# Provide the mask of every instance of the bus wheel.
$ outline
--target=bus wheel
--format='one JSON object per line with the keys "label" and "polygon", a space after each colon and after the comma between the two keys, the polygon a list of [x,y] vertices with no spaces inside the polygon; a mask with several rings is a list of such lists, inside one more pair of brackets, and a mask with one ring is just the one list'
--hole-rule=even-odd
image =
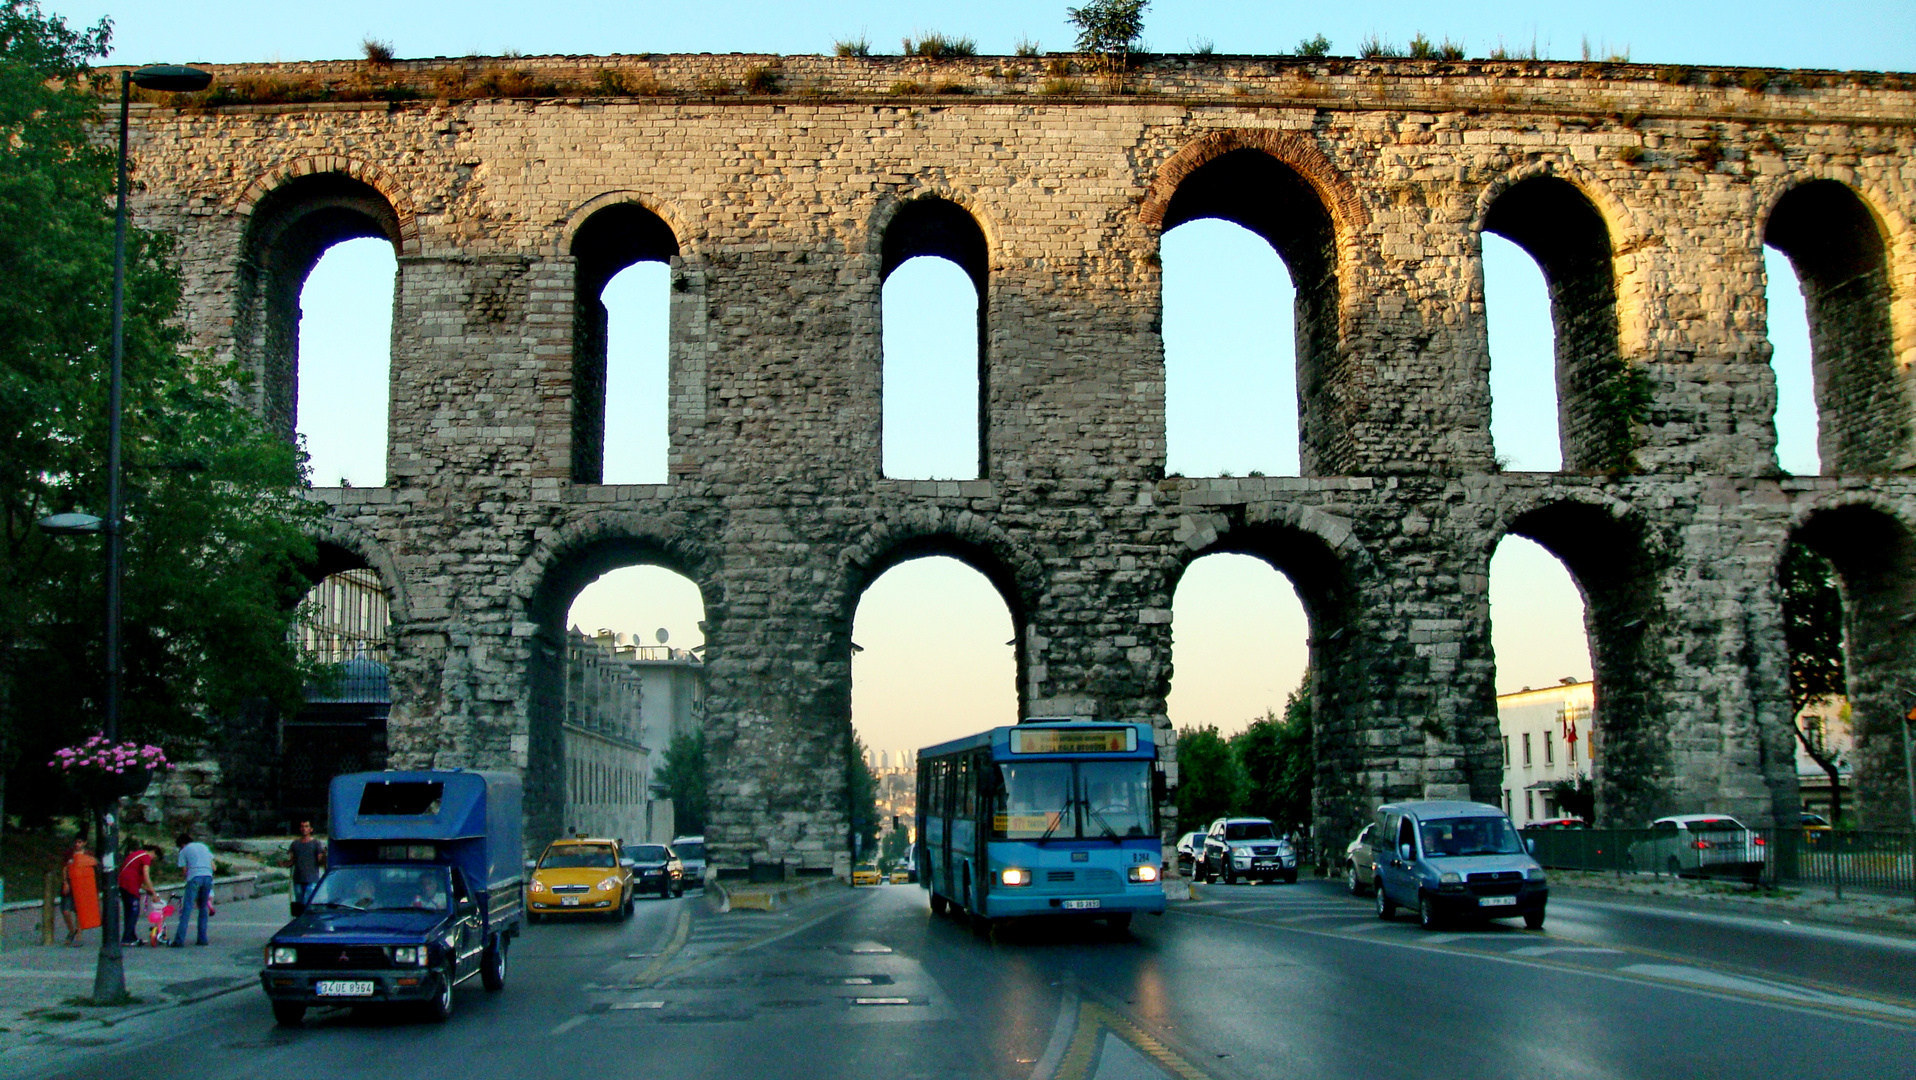
{"label": "bus wheel", "polygon": [[947,913],[948,903],[945,898],[933,892],[930,897],[930,904],[931,910],[934,916],[943,916]]}
{"label": "bus wheel", "polygon": [[981,914],[972,914],[970,918],[970,928],[974,935],[983,938],[990,938],[996,921]]}

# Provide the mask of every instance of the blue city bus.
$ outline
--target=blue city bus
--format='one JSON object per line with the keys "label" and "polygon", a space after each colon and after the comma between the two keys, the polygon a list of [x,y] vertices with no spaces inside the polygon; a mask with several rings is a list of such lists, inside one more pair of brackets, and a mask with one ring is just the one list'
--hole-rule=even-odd
{"label": "blue city bus", "polygon": [[1101,919],[1121,930],[1137,912],[1163,913],[1167,904],[1160,878],[1163,857],[1157,812],[1164,788],[1153,730],[1147,723],[1038,718],[923,749],[918,756],[917,805],[919,827],[914,856],[934,914],[964,913],[985,928],[998,919],[1029,916],[1067,916]]}

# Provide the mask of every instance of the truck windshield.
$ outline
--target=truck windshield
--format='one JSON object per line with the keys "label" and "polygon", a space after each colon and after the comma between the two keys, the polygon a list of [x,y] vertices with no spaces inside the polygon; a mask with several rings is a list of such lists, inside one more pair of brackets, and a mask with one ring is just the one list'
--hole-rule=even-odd
{"label": "truck windshield", "polygon": [[1420,832],[1425,856],[1438,857],[1511,854],[1522,854],[1525,850],[1519,835],[1506,818],[1485,816],[1435,819],[1422,822]]}
{"label": "truck windshield", "polygon": [[450,893],[449,870],[442,866],[398,865],[361,865],[337,867],[329,871],[317,886],[308,905],[309,909],[341,909],[365,911],[443,911],[447,909]]}

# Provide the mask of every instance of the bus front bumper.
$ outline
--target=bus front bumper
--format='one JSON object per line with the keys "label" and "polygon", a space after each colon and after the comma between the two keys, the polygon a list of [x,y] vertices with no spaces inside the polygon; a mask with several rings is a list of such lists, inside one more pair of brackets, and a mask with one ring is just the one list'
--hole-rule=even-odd
{"label": "bus front bumper", "polygon": [[1161,888],[1131,892],[1078,896],[1067,894],[1025,894],[1009,889],[995,890],[988,895],[986,905],[989,916],[993,918],[1011,918],[1033,916],[1070,916],[1093,917],[1121,913],[1163,913],[1167,907],[1167,901]]}

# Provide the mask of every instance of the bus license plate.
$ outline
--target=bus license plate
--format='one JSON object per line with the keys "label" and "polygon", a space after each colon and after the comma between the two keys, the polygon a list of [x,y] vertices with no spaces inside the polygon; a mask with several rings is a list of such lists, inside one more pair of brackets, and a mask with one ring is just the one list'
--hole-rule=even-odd
{"label": "bus license plate", "polygon": [[1511,896],[1497,896],[1495,897],[1480,897],[1478,901],[1479,905],[1488,907],[1503,906],[1515,906],[1517,897]]}
{"label": "bus license plate", "polygon": [[320,980],[315,983],[316,996],[339,997],[365,997],[374,995],[375,984],[368,980]]}
{"label": "bus license plate", "polygon": [[1087,899],[1083,900],[1064,900],[1061,906],[1067,910],[1079,910],[1096,909],[1100,907],[1101,902],[1096,899]]}
{"label": "bus license plate", "polygon": [[579,905],[580,899],[576,897],[561,897],[561,906],[574,907]]}

